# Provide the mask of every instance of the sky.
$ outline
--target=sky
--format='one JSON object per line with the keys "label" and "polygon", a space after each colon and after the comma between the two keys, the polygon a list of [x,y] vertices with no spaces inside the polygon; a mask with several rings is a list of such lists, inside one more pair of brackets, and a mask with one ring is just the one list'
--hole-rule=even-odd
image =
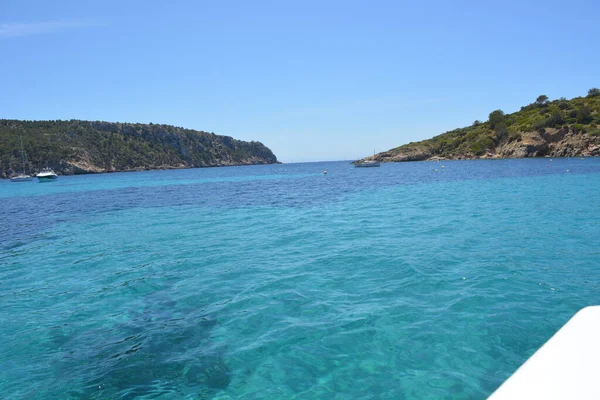
{"label": "sky", "polygon": [[0,118],[35,120],[75,119],[168,124],[231,136],[237,139],[260,141],[272,149],[281,162],[293,162],[356,159],[468,125],[477,119],[484,121],[495,108],[512,113],[544,93],[551,98],[584,96],[591,87],[600,87],[600,33],[598,29],[599,1],[402,1],[304,0],[300,1],[60,0],[0,0]]}

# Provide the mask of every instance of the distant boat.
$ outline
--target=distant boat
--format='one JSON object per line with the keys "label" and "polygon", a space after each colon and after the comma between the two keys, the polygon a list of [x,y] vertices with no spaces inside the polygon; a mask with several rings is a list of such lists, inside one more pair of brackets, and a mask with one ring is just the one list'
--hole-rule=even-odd
{"label": "distant boat", "polygon": [[19,174],[10,178],[11,181],[14,182],[19,182],[32,181],[33,179],[34,178],[29,175],[25,174],[20,173],[22,174]]}
{"label": "distant boat", "polygon": [[41,182],[47,182],[56,180],[58,177],[54,171],[50,168],[46,167],[47,168],[43,168],[41,172],[37,174],[38,181]]}
{"label": "distant boat", "polygon": [[360,162],[357,162],[355,165],[356,168],[376,167],[380,167],[380,162],[376,161],[364,161]]}
{"label": "distant boat", "polygon": [[11,181],[14,182],[19,182],[32,181],[33,179],[34,178],[30,176],[25,173],[25,154],[23,144],[22,135],[20,135],[21,144],[21,148],[22,162],[23,172],[13,177],[11,177]]}
{"label": "distant boat", "polygon": [[[355,167],[357,168],[376,167],[380,167],[380,162],[375,160],[364,160],[362,161],[358,161],[355,163]],[[375,148],[373,152],[373,157],[375,157]]]}

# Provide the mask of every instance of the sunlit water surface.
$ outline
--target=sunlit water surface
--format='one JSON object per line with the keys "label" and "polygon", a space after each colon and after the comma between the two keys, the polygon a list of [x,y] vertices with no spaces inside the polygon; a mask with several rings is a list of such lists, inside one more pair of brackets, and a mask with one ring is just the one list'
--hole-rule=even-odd
{"label": "sunlit water surface", "polygon": [[354,169],[346,162],[219,168],[62,177],[52,183],[0,181],[0,391],[8,399],[206,398],[227,399],[458,399],[485,398],[581,307],[600,303],[600,160],[578,158],[386,164],[380,168]]}

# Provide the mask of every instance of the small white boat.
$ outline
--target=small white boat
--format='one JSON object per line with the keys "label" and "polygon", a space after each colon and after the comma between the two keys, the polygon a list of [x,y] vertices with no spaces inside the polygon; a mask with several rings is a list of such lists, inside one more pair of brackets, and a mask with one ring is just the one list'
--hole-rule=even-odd
{"label": "small white boat", "polygon": [[41,182],[55,181],[58,177],[54,171],[50,168],[46,167],[47,168],[43,168],[41,172],[37,174],[38,181]]}
{"label": "small white boat", "polygon": [[380,167],[380,162],[376,161],[364,161],[360,162],[357,162],[355,165],[356,168],[376,167]]}
{"label": "small white boat", "polygon": [[13,177],[11,177],[11,181],[14,182],[19,182],[32,181],[34,178],[30,176],[25,173],[25,154],[23,145],[22,134],[20,138],[21,142],[21,148],[22,162],[23,172]]}

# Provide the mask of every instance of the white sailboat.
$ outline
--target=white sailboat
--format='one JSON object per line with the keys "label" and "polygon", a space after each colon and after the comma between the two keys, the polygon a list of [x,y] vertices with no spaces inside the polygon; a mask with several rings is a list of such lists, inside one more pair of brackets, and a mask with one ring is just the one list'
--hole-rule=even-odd
{"label": "white sailboat", "polygon": [[30,176],[25,173],[25,154],[23,144],[22,135],[20,135],[21,147],[22,164],[23,172],[15,176],[11,177],[11,181],[14,182],[19,182],[32,181],[33,177]]}
{"label": "white sailboat", "polygon": [[[380,162],[375,160],[364,160],[355,163],[355,167],[357,168],[376,167],[380,167]],[[374,149],[373,155],[375,156],[375,151]]]}
{"label": "white sailboat", "polygon": [[380,167],[380,162],[376,161],[364,161],[360,162],[357,162],[355,165],[356,168],[375,167]]}

